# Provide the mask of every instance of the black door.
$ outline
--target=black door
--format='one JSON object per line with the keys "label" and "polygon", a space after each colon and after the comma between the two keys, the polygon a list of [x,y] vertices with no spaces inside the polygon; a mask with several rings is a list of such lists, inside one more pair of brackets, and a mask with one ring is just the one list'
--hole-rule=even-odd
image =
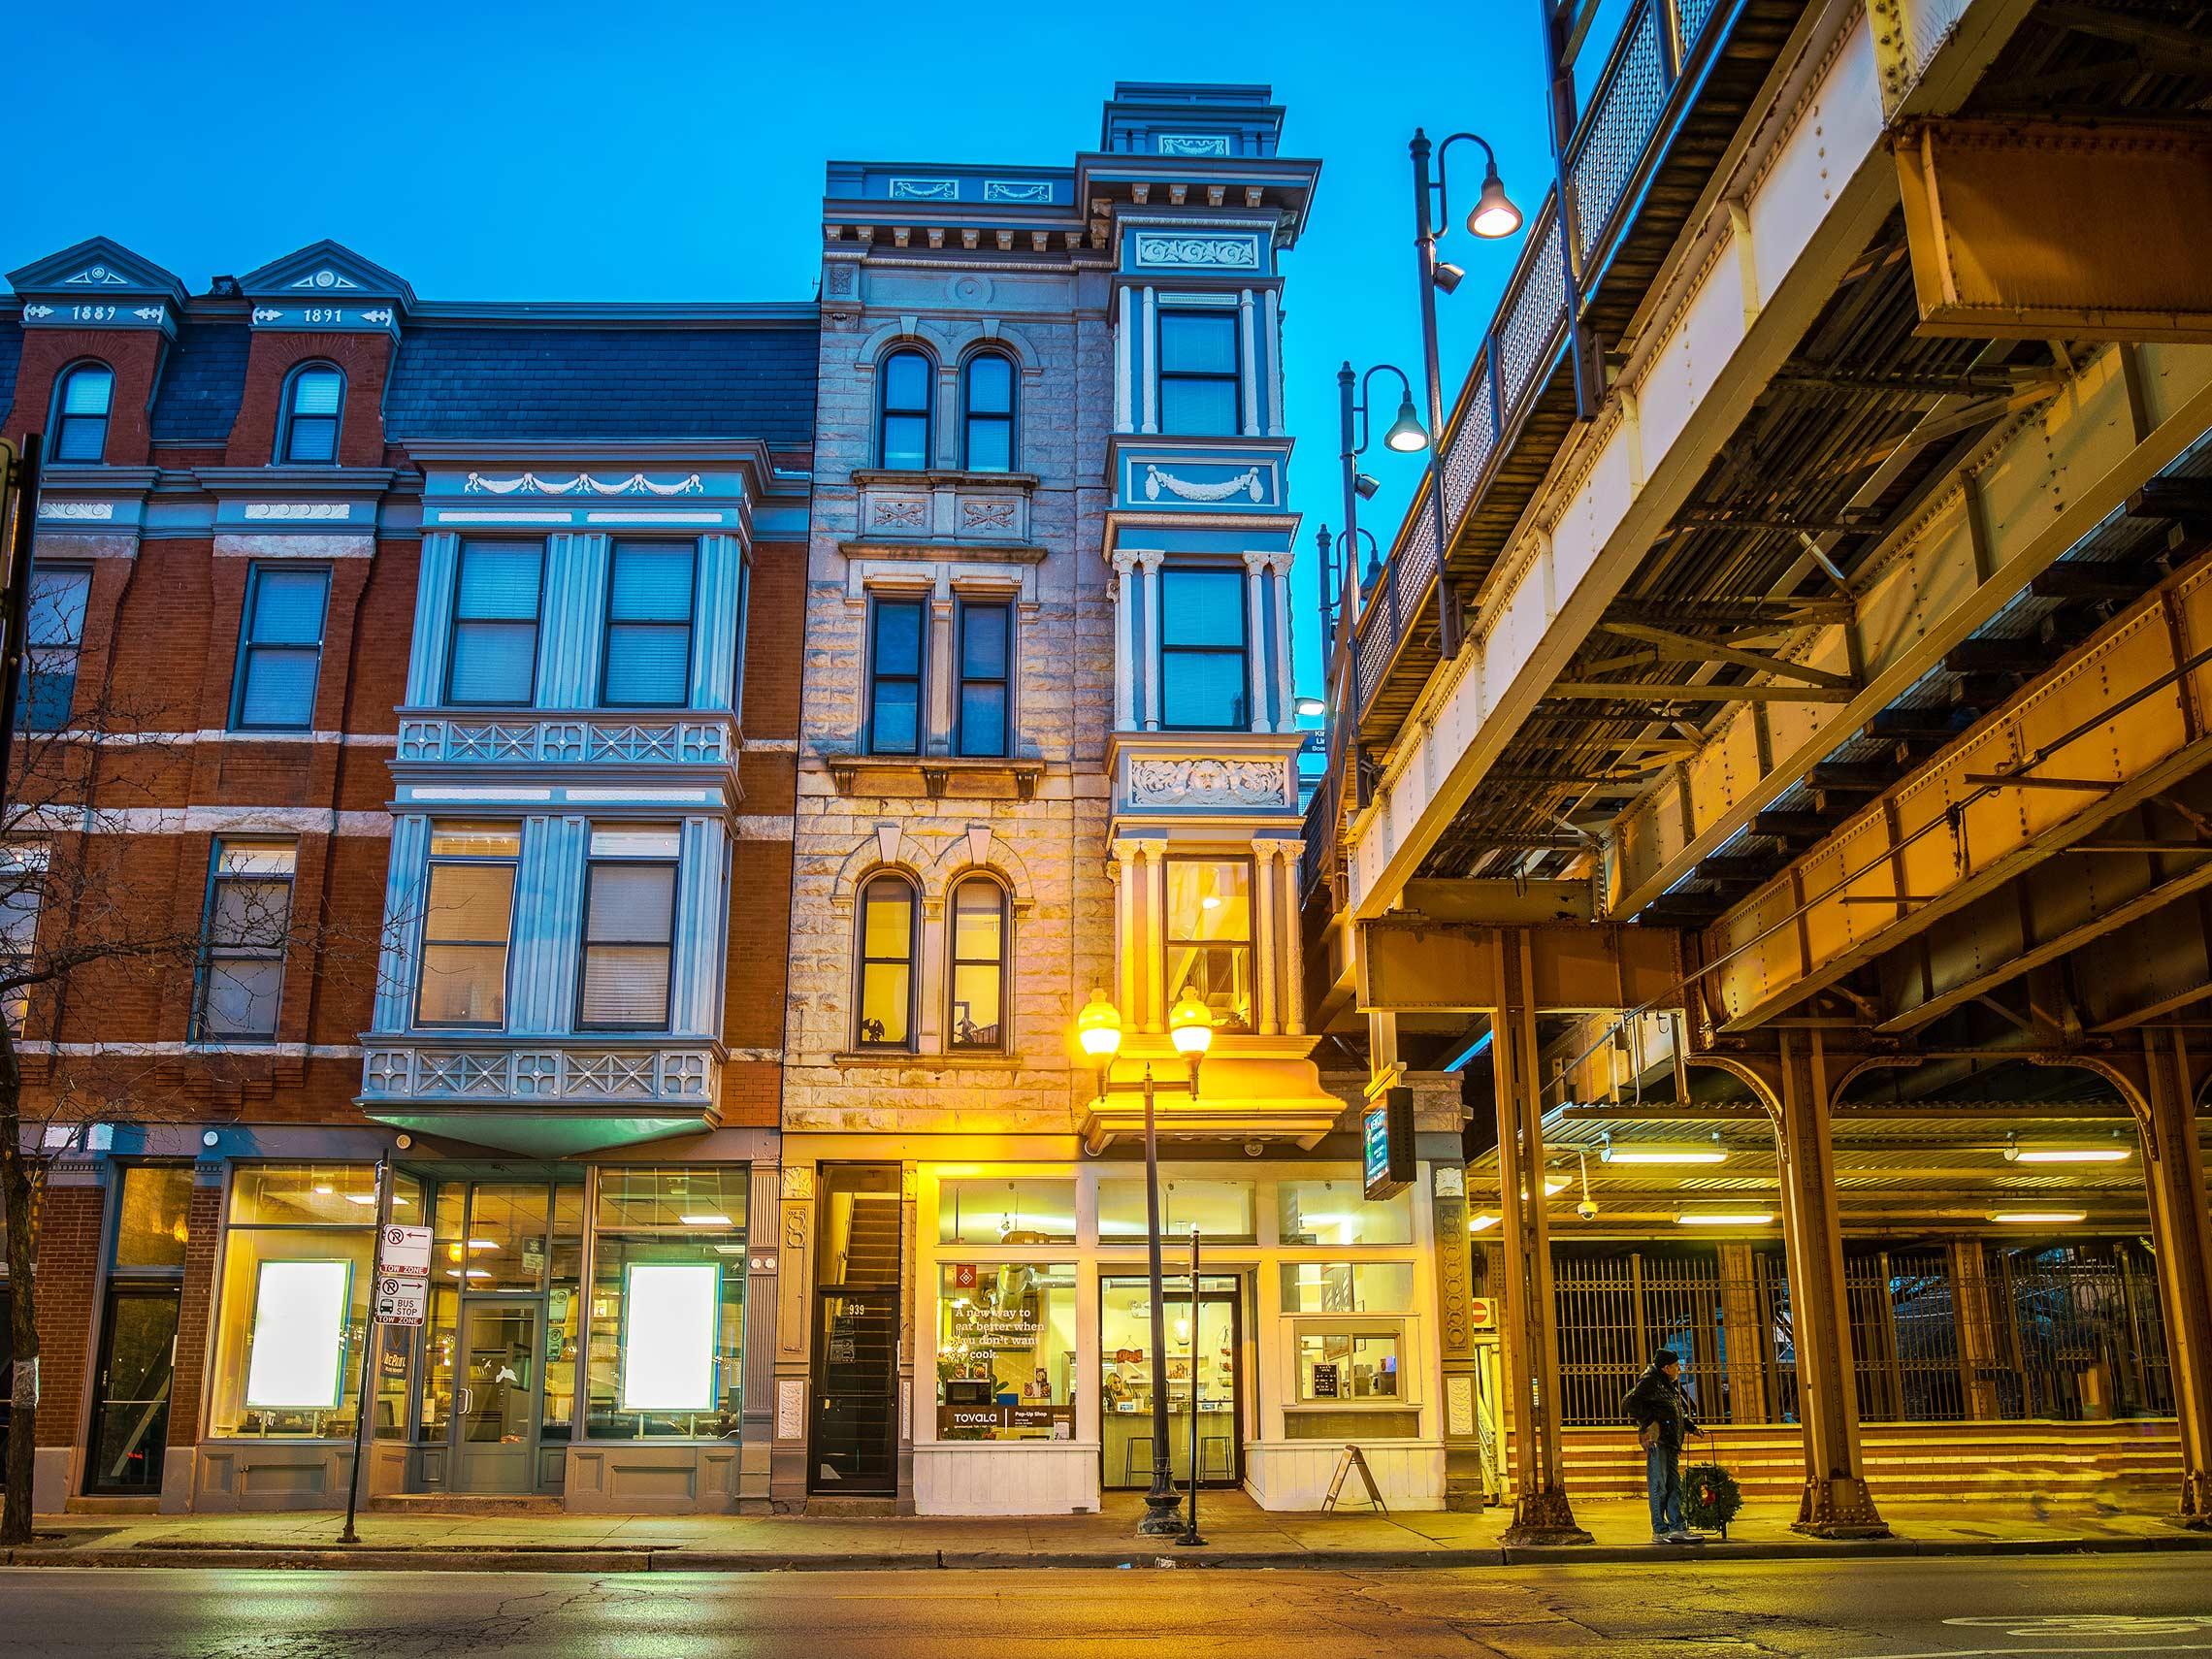
{"label": "black door", "polygon": [[179,1291],[169,1288],[116,1288],[109,1298],[93,1404],[87,1491],[103,1494],[146,1494],[159,1491],[162,1479],[179,1302]]}
{"label": "black door", "polygon": [[903,1213],[898,1166],[825,1166],[817,1239],[817,1293],[813,1358],[814,1409],[809,1437],[809,1490],[818,1494],[894,1495],[897,1488],[896,1454]]}

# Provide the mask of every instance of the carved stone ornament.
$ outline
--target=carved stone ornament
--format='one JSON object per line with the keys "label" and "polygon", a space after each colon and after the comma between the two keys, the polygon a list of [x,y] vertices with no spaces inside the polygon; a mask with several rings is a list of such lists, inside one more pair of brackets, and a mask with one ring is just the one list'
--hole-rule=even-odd
{"label": "carved stone ornament", "polygon": [[781,1194],[785,1199],[799,1200],[811,1199],[814,1194],[814,1172],[809,1164],[786,1164],[781,1171]]}
{"label": "carved stone ornament", "polygon": [[1011,531],[1013,527],[1014,502],[1006,500],[965,499],[960,503],[963,529]]}
{"label": "carved stone ornament", "polygon": [[1228,156],[1231,152],[1229,136],[1223,134],[1204,135],[1161,134],[1158,138],[1159,153],[1166,156]]}
{"label": "carved stone ornament", "polygon": [[656,483],[639,472],[622,479],[604,480],[581,473],[567,479],[543,478],[528,472],[514,478],[493,478],[472,472],[465,481],[465,493],[489,493],[498,497],[518,494],[624,496],[647,494],[658,497],[676,497],[701,493],[705,486],[697,472],[673,483]]}
{"label": "carved stone ornament", "polygon": [[875,498],[871,504],[871,515],[874,524],[882,528],[923,530],[927,523],[927,503],[921,498]]}
{"label": "carved stone ornament", "polygon": [[243,510],[243,517],[249,521],[272,520],[306,520],[340,521],[350,519],[351,508],[349,503],[246,503]]}
{"label": "carved stone ornament", "polygon": [[985,201],[990,202],[1049,204],[1052,199],[1052,186],[1048,180],[1021,181],[988,180],[985,186]]}
{"label": "carved stone ornament", "polygon": [[1132,760],[1130,771],[1131,800],[1141,804],[1181,805],[1187,804],[1281,805],[1285,795],[1283,766],[1279,761],[1197,757]]}
{"label": "carved stone ornament", "polygon": [[1136,254],[1139,263],[1159,266],[1171,265],[1257,268],[1260,256],[1256,241],[1249,238],[1180,235],[1146,235],[1138,237]]}
{"label": "carved stone ornament", "polygon": [[1258,468],[1250,468],[1226,480],[1203,483],[1183,479],[1148,463],[1144,490],[1147,500],[1157,501],[1163,490],[1181,499],[1206,503],[1222,502],[1242,492],[1256,504],[1264,498]]}
{"label": "carved stone ornament", "polygon": [[38,516],[46,520],[111,521],[114,518],[115,504],[109,502],[42,501],[39,505]]}

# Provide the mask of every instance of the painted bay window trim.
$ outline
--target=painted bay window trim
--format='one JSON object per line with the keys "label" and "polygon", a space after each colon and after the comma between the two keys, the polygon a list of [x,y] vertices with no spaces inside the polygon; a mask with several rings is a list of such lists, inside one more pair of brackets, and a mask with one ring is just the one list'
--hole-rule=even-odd
{"label": "painted bay window trim", "polygon": [[[523,828],[517,824],[443,821],[432,826],[413,1023],[418,1028],[505,1029],[509,997],[509,974],[515,940],[514,914]],[[451,999],[456,991],[467,992],[466,1008]]]}
{"label": "painted bay window trim", "polygon": [[676,945],[680,868],[678,829],[673,825],[615,825],[593,828],[585,875],[575,1027],[580,1031],[667,1031],[670,1026]]}

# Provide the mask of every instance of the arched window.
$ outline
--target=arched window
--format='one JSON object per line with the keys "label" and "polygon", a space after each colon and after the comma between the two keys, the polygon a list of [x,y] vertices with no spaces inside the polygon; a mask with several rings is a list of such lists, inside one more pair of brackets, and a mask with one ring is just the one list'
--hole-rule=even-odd
{"label": "arched window", "polygon": [[927,356],[918,350],[900,349],[884,358],[879,369],[878,465],[887,470],[926,470],[930,464],[931,397],[934,368]]}
{"label": "arched window", "polygon": [[968,358],[962,374],[963,468],[976,472],[1011,472],[1015,465],[1015,379],[1013,363],[1001,353],[986,351]]}
{"label": "arched window", "polygon": [[871,877],[862,889],[859,907],[859,977],[855,1040],[859,1048],[907,1050],[913,1048],[914,995],[920,931],[918,895],[913,883],[897,873],[884,872]]}
{"label": "arched window", "polygon": [[973,875],[961,880],[952,889],[947,1049],[999,1051],[1006,1047],[1005,1008],[1009,933],[1006,891],[989,876]]}
{"label": "arched window", "polygon": [[329,364],[315,363],[295,368],[286,383],[277,454],[280,464],[334,464],[336,459],[345,379],[341,371]]}
{"label": "arched window", "polygon": [[55,392],[51,460],[58,463],[97,464],[103,461],[113,396],[114,372],[104,364],[93,362],[77,365],[65,373]]}

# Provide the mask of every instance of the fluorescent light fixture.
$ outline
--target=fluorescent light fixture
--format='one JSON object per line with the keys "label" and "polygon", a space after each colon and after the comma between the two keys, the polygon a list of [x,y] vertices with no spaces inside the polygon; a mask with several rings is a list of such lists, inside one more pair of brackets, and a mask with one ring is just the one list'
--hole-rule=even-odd
{"label": "fluorescent light fixture", "polygon": [[467,1248],[472,1252],[497,1252],[501,1248],[498,1242],[493,1240],[477,1238],[472,1238],[467,1241]]}
{"label": "fluorescent light fixture", "polygon": [[679,1219],[682,1224],[689,1226],[729,1226],[733,1224],[728,1216],[720,1213],[682,1214]]}
{"label": "fluorescent light fixture", "polygon": [[333,1410],[341,1403],[352,1263],[342,1260],[267,1260],[258,1264],[245,1403],[248,1407],[277,1410]]}
{"label": "fluorescent light fixture", "polygon": [[[375,1194],[348,1193],[344,1195],[349,1202],[366,1207],[375,1205],[377,1201]],[[404,1200],[395,1199],[396,1203]]]}
{"label": "fluorescent light fixture", "polygon": [[466,1270],[466,1277],[472,1279],[487,1279],[494,1276],[490,1270],[472,1267]]}
{"label": "fluorescent light fixture", "polygon": [[1718,1164],[1724,1162],[1728,1155],[1724,1149],[1713,1145],[1647,1142],[1638,1143],[1615,1143],[1609,1141],[1601,1151],[1601,1160],[1610,1164]]}
{"label": "fluorescent light fixture", "polygon": [[619,1396],[624,1411],[703,1411],[715,1404],[716,1348],[721,1270],[718,1263],[634,1262],[626,1264]]}
{"label": "fluorescent light fixture", "polygon": [[2007,1211],[1991,1213],[1989,1219],[1993,1223],[2024,1225],[2066,1224],[2078,1223],[2086,1220],[2086,1212],[2077,1210],[2051,1210],[2047,1211]]}
{"label": "fluorescent light fixture", "polygon": [[1740,1226],[1763,1226],[1772,1224],[1774,1220],[1774,1213],[1762,1211],[1717,1212],[1682,1212],[1677,1217],[1677,1224],[1688,1225]]}
{"label": "fluorescent light fixture", "polygon": [[2030,1146],[2008,1145],[2004,1155],[2008,1161],[2024,1163],[2118,1163],[2130,1158],[2131,1148],[2119,1143],[2104,1146]]}
{"label": "fluorescent light fixture", "polygon": [[1497,1224],[1500,1219],[1497,1215],[1482,1214],[1472,1218],[1470,1224],[1470,1232],[1481,1232]]}
{"label": "fluorescent light fixture", "polygon": [[313,1192],[318,1195],[332,1195],[336,1189],[332,1184],[320,1183],[313,1186]]}

